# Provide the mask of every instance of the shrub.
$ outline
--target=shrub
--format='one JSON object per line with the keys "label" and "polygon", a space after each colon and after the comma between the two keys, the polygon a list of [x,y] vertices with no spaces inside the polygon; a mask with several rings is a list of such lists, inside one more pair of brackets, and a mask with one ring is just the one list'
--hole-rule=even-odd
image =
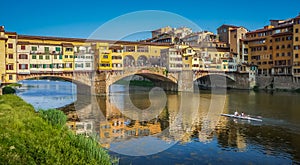
{"label": "shrub", "polygon": [[63,128],[61,127],[65,126],[67,119],[67,117],[62,111],[54,109],[50,109],[48,110],[39,110],[39,113],[42,118],[50,124],[54,126],[56,126],[60,128]]}
{"label": "shrub", "polygon": [[9,86],[7,86],[2,89],[2,94],[12,94],[16,93],[16,90],[13,88]]}

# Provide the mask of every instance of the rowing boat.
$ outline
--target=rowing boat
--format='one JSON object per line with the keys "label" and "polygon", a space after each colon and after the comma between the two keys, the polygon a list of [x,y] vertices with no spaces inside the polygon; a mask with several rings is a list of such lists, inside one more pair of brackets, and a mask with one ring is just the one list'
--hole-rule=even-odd
{"label": "rowing boat", "polygon": [[262,119],[255,118],[247,116],[242,116],[238,115],[238,116],[231,114],[221,114],[221,116],[224,116],[234,118],[246,120],[249,120],[262,122]]}

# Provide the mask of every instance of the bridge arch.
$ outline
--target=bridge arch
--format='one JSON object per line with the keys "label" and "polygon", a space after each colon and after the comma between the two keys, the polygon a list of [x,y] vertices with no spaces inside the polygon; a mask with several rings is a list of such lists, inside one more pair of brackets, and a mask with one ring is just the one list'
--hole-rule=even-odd
{"label": "bridge arch", "polygon": [[145,55],[142,55],[138,56],[136,65],[139,67],[147,66],[149,64],[149,60]]}
{"label": "bridge arch", "polygon": [[131,55],[126,55],[123,59],[123,63],[124,67],[135,67],[136,65],[135,58]]}
{"label": "bridge arch", "polygon": [[236,81],[234,76],[229,75],[225,73],[216,73],[218,72],[214,73],[205,72],[203,73],[195,74],[195,75],[193,79],[193,81],[195,81],[201,78],[208,76],[222,76],[227,78],[233,81]]}
{"label": "bridge arch", "polygon": [[107,85],[107,90],[108,90],[110,86],[120,80],[130,76],[137,75],[144,77],[152,81],[159,82],[159,83],[164,85],[168,84],[172,84],[174,88],[176,86],[177,88],[177,79],[171,75],[166,75],[162,70],[158,71],[144,70],[137,70],[139,71],[129,72],[119,75],[111,75],[107,76],[106,87]]}
{"label": "bridge arch", "polygon": [[198,85],[201,88],[217,87],[224,88],[232,88],[236,86],[236,81],[234,76],[227,73],[220,73],[216,72],[218,73],[202,73],[195,76],[194,77],[194,85]]}
{"label": "bridge arch", "polygon": [[75,73],[75,74],[72,72],[68,73],[62,73],[58,74],[52,73],[34,73],[23,75],[19,75],[17,76],[17,80],[20,81],[28,79],[42,78],[47,77],[58,78],[67,81],[75,83],[76,85],[80,85],[91,86],[91,82],[90,73]]}

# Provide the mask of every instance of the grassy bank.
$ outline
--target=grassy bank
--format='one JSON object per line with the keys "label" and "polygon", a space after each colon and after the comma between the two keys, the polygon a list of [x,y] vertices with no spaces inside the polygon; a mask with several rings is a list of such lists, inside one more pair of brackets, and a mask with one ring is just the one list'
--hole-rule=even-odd
{"label": "grassy bank", "polygon": [[[77,136],[66,128],[64,123],[65,119],[60,112],[54,110],[48,113],[36,113],[33,107],[25,102],[20,98],[14,95],[4,95],[0,97],[0,163],[9,164],[99,164],[103,165],[107,164],[111,164],[110,158],[106,151],[102,149],[98,143],[95,140],[81,136]],[[54,121],[49,115],[56,116]]]}

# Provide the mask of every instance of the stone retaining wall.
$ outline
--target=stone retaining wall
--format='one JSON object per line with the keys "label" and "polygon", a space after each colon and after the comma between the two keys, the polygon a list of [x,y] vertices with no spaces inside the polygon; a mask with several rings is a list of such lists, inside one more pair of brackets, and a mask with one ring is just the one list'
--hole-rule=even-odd
{"label": "stone retaining wall", "polygon": [[256,85],[257,85],[259,89],[284,89],[291,90],[300,88],[300,82],[293,82],[293,77],[291,76],[257,76],[256,79]]}

